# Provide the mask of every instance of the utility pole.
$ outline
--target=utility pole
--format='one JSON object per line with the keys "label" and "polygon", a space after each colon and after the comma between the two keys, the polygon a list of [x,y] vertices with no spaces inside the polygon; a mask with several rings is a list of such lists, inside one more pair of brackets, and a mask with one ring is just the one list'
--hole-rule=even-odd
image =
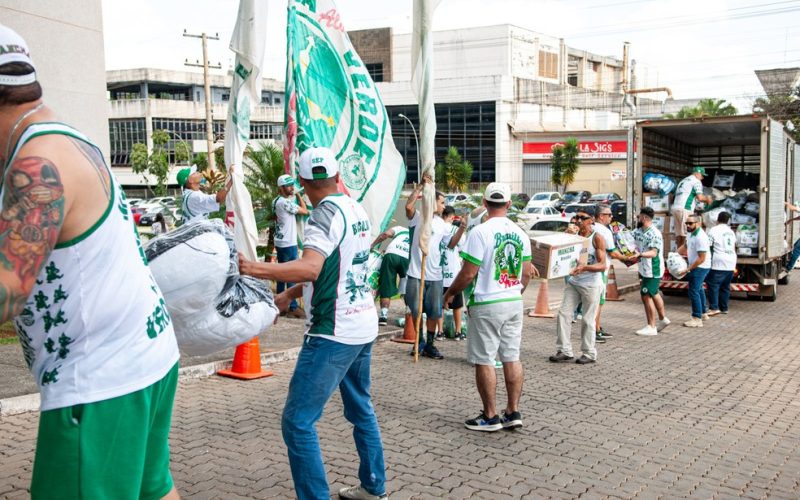
{"label": "utility pole", "polygon": [[208,57],[207,40],[219,40],[218,33],[211,37],[204,32],[198,35],[188,33],[184,28],[183,37],[200,38],[202,41],[203,63],[189,63],[187,58],[185,62],[186,66],[203,68],[205,104],[206,137],[207,145],[207,156],[208,166],[213,170],[216,168],[213,147],[214,138],[213,133],[213,127],[209,73],[209,68],[217,69],[221,69],[221,64],[213,65],[209,64]]}

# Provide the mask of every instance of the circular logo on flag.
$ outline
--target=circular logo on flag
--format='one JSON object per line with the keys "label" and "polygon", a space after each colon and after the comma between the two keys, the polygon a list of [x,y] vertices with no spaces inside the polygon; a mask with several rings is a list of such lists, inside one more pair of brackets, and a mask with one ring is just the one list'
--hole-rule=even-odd
{"label": "circular logo on flag", "polygon": [[355,190],[359,190],[363,189],[367,182],[365,170],[363,162],[361,158],[358,154],[352,154],[339,161],[339,168],[342,179],[345,185],[350,189]]}

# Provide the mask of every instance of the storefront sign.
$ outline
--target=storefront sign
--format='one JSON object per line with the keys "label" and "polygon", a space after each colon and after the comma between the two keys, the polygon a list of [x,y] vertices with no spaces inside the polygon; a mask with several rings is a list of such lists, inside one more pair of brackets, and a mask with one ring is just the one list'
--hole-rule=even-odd
{"label": "storefront sign", "polygon": [[615,180],[624,180],[626,177],[626,172],[627,171],[623,170],[612,169],[611,172],[610,176],[612,181]]}
{"label": "storefront sign", "polygon": [[[625,159],[627,151],[627,141],[585,141],[579,143],[579,159],[583,160],[596,159]],[[554,146],[564,144],[559,142],[537,142],[535,143],[523,143],[523,159],[550,159],[552,156],[552,150]]]}

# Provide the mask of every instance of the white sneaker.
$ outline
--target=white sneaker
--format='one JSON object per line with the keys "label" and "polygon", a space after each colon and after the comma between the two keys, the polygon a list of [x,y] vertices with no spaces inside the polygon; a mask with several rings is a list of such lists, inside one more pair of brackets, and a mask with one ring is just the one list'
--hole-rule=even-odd
{"label": "white sneaker", "polygon": [[684,322],[683,325],[684,327],[697,328],[701,328],[703,327],[703,323],[701,319],[699,318],[693,317],[688,321]]}
{"label": "white sneaker", "polygon": [[658,333],[656,327],[652,327],[648,325],[641,329],[634,332],[638,335],[645,336],[656,336]]}
{"label": "white sneaker", "polygon": [[368,500],[388,500],[388,495],[384,493],[383,495],[373,495],[371,494],[360,486],[341,488],[338,493],[339,497],[343,499]]}
{"label": "white sneaker", "polygon": [[703,312],[701,320],[704,321],[706,321],[710,319],[710,318],[709,314]]}
{"label": "white sneaker", "polygon": [[662,330],[671,324],[671,322],[666,316],[663,320],[659,320],[657,323],[657,331],[661,331]]}

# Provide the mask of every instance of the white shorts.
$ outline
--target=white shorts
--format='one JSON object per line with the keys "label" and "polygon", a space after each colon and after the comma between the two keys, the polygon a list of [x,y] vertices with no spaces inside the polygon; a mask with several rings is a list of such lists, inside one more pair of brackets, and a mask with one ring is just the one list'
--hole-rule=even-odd
{"label": "white shorts", "polygon": [[510,362],[519,361],[523,315],[523,300],[472,306],[469,309],[469,317],[467,343],[468,362],[479,365],[494,365],[496,359],[502,362]]}

